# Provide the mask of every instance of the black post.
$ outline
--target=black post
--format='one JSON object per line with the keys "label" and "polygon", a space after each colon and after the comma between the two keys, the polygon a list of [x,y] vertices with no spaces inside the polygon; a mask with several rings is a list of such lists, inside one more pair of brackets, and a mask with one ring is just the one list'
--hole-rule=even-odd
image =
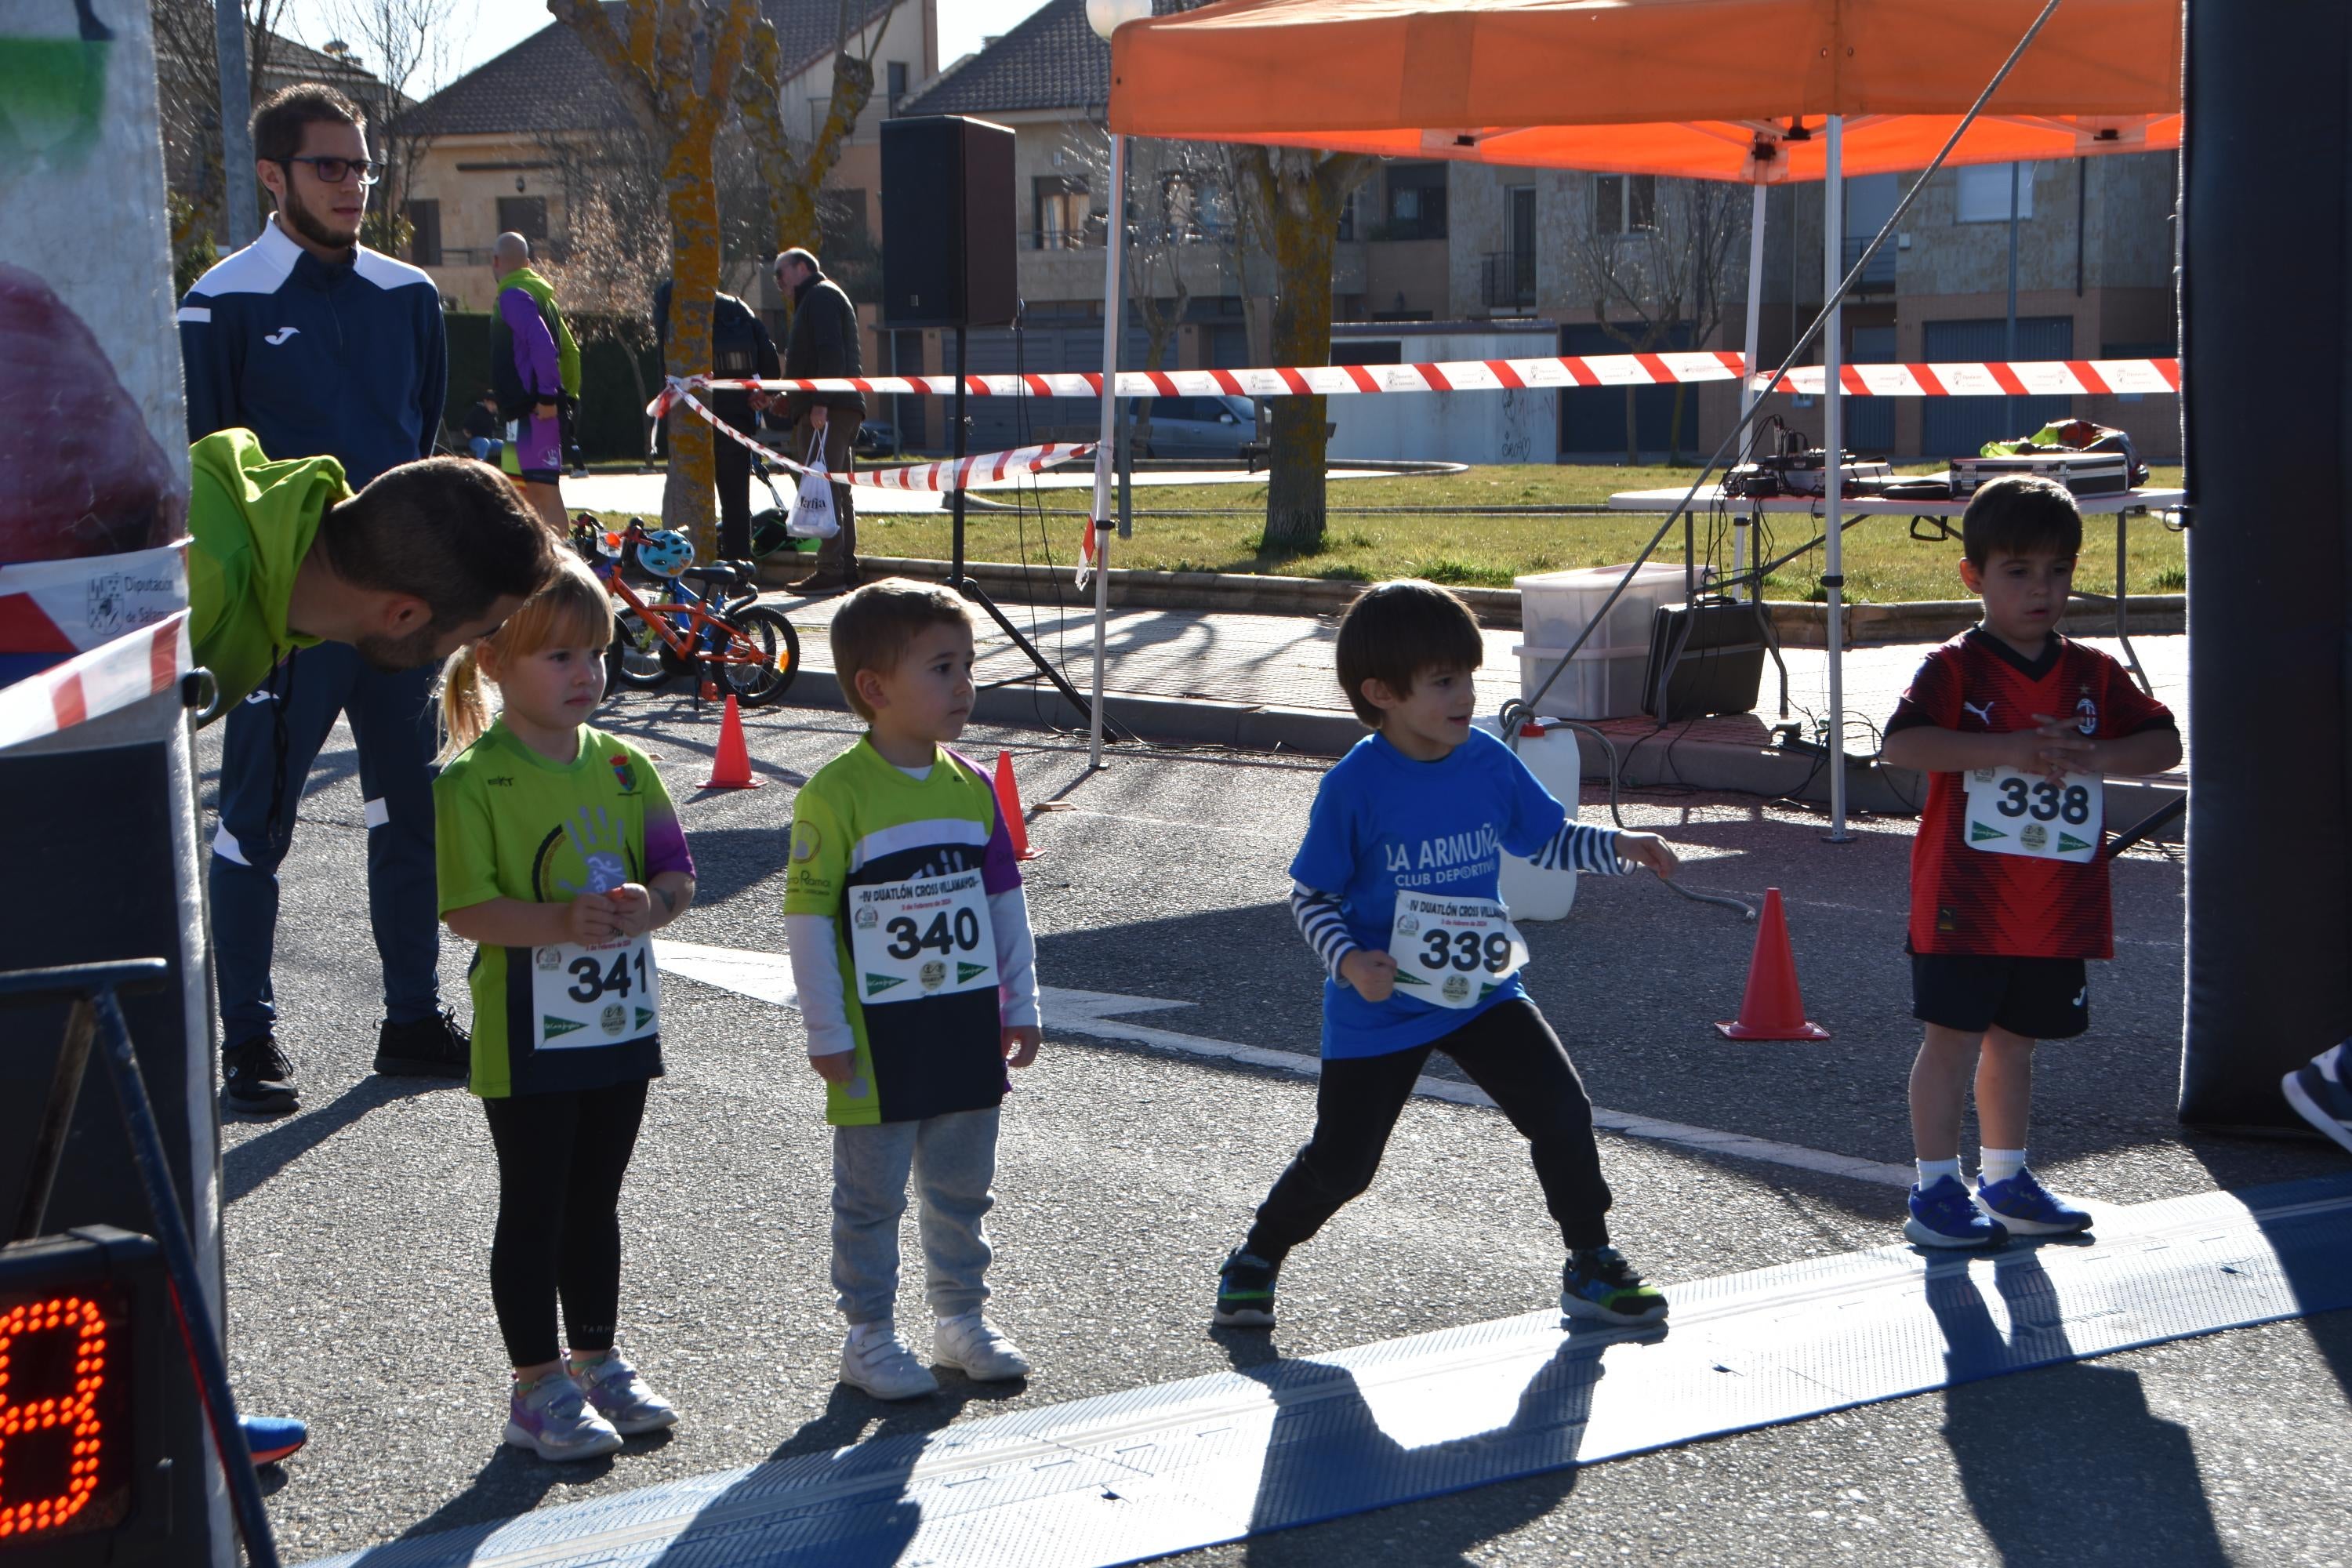
{"label": "black post", "polygon": [[[2179,211],[2184,448],[2188,489],[2190,664],[2185,1023],[2180,1119],[2204,1127],[2301,1128],[2279,1089],[2281,1077],[2352,1032],[2352,730],[2346,721],[2351,687],[2352,479],[2346,467],[2352,318],[2346,294],[2352,113],[2342,87],[2352,63],[2352,13],[2337,0],[2291,0],[2255,8],[2221,0],[2191,0],[2186,37],[2186,121]],[[2274,140],[2279,105],[2298,103],[2298,157],[2278,159]],[[2300,300],[2285,336],[2276,304]]]}
{"label": "black post", "polygon": [[[1035,647],[966,572],[965,492],[960,482],[950,490],[951,545],[950,588],[982,607],[1016,647],[1077,710],[1082,721],[1091,725],[1093,713],[1087,699]],[[953,428],[952,458],[959,461],[966,456],[966,326],[955,326],[955,383],[951,416]]]}

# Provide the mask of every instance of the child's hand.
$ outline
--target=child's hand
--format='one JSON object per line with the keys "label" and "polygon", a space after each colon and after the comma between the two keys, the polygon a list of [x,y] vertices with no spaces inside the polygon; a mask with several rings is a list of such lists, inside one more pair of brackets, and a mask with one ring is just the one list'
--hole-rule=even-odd
{"label": "child's hand", "polygon": [[1396,961],[1388,952],[1359,948],[1344,956],[1339,966],[1341,978],[1370,1003],[1380,1003],[1389,999],[1393,990],[1397,970]]}
{"label": "child's hand", "polygon": [[574,895],[565,909],[564,924],[569,940],[583,946],[593,946],[612,940],[621,933],[613,895],[583,891]]}
{"label": "child's hand", "polygon": [[1616,836],[1615,851],[1620,858],[1647,867],[1661,878],[1670,877],[1679,867],[1679,858],[1671,846],[1658,835],[1621,830]]}
{"label": "child's hand", "polygon": [[1034,1062],[1042,1043],[1042,1031],[1037,1026],[1003,1026],[1001,1030],[1001,1049],[1005,1060],[1013,1068],[1025,1068]]}
{"label": "child's hand", "polygon": [[604,896],[613,905],[615,921],[622,934],[631,937],[642,935],[654,927],[654,900],[648,889],[642,884],[631,882],[614,889]]}
{"label": "child's hand", "polygon": [[828,1084],[846,1084],[855,1075],[855,1051],[844,1051],[828,1054],[813,1056],[808,1058],[812,1069]]}
{"label": "child's hand", "polygon": [[2011,732],[2002,738],[2010,743],[2004,752],[2003,763],[2024,773],[2042,773],[2054,780],[2066,773],[2086,771],[2096,743],[2082,734],[2074,721],[2036,713],[2034,729]]}

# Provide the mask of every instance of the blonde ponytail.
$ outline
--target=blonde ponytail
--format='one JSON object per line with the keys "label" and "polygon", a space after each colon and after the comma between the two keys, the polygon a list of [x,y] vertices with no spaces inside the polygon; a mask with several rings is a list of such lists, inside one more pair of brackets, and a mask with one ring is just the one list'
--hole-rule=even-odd
{"label": "blonde ponytail", "polygon": [[440,694],[442,744],[436,763],[446,763],[478,739],[490,727],[491,718],[477,651],[478,645],[468,644],[449,659],[442,674]]}

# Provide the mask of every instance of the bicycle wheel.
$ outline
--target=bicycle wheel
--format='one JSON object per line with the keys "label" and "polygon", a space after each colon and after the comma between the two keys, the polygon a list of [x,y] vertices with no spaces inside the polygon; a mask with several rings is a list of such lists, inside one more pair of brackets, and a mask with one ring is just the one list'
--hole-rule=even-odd
{"label": "bicycle wheel", "polygon": [[615,634],[608,654],[608,680],[611,685],[635,690],[653,690],[664,685],[684,668],[655,626],[635,608],[625,608],[616,616]]}
{"label": "bicycle wheel", "polygon": [[791,686],[798,671],[800,657],[798,633],[781,611],[763,605],[751,605],[730,615],[728,623],[733,634],[727,651],[735,661],[712,664],[712,668],[724,690],[733,691],[743,706],[759,706],[779,700]]}

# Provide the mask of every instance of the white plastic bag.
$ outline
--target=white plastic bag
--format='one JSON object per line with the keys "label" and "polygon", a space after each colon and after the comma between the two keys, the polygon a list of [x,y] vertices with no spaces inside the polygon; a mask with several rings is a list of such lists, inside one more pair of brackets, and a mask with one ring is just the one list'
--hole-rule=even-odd
{"label": "white plastic bag", "polygon": [[823,455],[823,429],[813,429],[807,457],[808,471],[802,476],[787,522],[787,533],[792,537],[823,540],[835,537],[841,531],[832,492],[832,485]]}

